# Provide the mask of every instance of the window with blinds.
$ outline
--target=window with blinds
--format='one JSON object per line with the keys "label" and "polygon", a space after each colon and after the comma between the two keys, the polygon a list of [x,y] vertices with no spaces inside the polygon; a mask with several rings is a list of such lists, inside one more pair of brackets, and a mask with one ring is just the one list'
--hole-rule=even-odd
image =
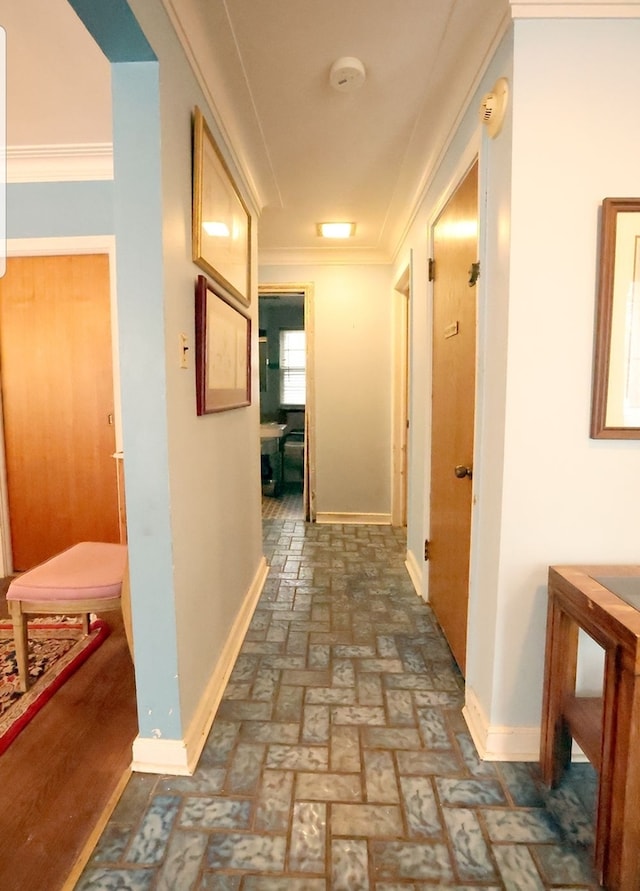
{"label": "window with blinds", "polygon": [[281,329],[280,334],[280,403],[284,406],[304,406],[306,394],[306,339],[304,330],[293,330]]}

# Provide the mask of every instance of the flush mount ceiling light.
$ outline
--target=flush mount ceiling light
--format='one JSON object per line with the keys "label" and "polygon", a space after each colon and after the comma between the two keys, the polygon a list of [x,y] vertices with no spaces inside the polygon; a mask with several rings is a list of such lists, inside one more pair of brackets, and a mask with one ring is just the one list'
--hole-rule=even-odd
{"label": "flush mount ceiling light", "polygon": [[323,222],[317,224],[317,235],[326,238],[348,238],[355,235],[356,226],[356,222]]}
{"label": "flush mount ceiling light", "polygon": [[343,57],[334,62],[330,70],[329,79],[330,85],[335,89],[342,92],[349,92],[358,88],[364,83],[366,76],[364,65],[359,59],[352,57]]}

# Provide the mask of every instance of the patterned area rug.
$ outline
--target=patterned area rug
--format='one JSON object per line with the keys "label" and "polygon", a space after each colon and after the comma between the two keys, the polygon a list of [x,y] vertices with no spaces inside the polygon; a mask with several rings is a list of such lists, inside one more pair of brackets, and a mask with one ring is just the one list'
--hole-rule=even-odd
{"label": "patterned area rug", "polygon": [[53,695],[102,643],[110,633],[109,627],[103,620],[92,620],[90,634],[83,637],[81,624],[74,618],[58,616],[29,621],[29,672],[31,685],[27,693],[20,693],[19,686],[12,625],[4,619],[0,624],[0,754],[2,754],[29,722]]}

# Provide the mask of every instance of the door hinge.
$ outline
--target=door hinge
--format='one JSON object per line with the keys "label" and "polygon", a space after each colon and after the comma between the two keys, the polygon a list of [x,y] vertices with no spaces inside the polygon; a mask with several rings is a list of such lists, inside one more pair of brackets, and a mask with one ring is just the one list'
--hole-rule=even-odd
{"label": "door hinge", "polygon": [[428,281],[431,282],[435,280],[435,258],[429,258],[428,263]]}
{"label": "door hinge", "polygon": [[425,539],[424,548],[424,561],[427,562],[430,558],[430,543],[428,539]]}
{"label": "door hinge", "polygon": [[468,279],[469,288],[475,286],[480,275],[480,261],[476,262],[473,262],[469,270],[469,281]]}

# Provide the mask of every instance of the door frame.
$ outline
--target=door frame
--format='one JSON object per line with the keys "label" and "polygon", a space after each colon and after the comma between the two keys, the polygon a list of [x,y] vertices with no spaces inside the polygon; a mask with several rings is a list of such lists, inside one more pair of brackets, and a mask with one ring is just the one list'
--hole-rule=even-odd
{"label": "door frame", "polygon": [[258,285],[258,298],[270,294],[303,294],[304,329],[306,337],[306,392],[305,415],[305,467],[304,471],[305,487],[305,518],[310,522],[316,522],[316,428],[315,405],[315,356],[314,287],[313,283],[284,282],[286,283],[266,283]]}
{"label": "door frame", "polygon": [[[428,257],[434,257],[434,229],[439,216],[475,161],[478,160],[478,259],[480,263],[481,273],[476,285],[476,356],[473,466],[474,470],[474,495],[471,508],[471,527],[469,573],[469,601],[468,616],[470,616],[474,596],[475,568],[475,553],[474,544],[478,522],[479,484],[481,461],[479,446],[482,422],[482,361],[483,333],[485,321],[483,309],[484,299],[484,281],[482,273],[485,261],[484,210],[486,199],[486,179],[484,172],[481,129],[477,128],[461,154],[429,216],[427,227]],[[430,538],[432,418],[431,398],[425,399],[427,431],[425,447],[425,498],[423,503],[425,539]],[[434,282],[428,282],[428,317],[425,335],[429,359],[429,369],[428,392],[431,393],[432,379],[433,299]],[[429,569],[427,561],[422,561],[422,596],[425,601],[429,601]]]}
{"label": "door frame", "polygon": [[413,256],[411,251],[409,261],[396,282],[392,298],[393,334],[393,351],[392,366],[393,370],[392,393],[392,498],[391,521],[392,526],[407,526],[408,482],[408,466],[409,342],[409,323],[411,298],[412,264]]}
{"label": "door frame", "polygon": [[[115,235],[101,235],[99,236],[83,236],[7,239],[7,258],[16,257],[49,256],[93,254],[108,254],[109,261],[112,355],[114,402],[114,419],[116,450],[114,458],[122,456],[121,410],[118,353],[115,254]],[[13,570],[10,532],[6,461],[4,445],[4,434],[0,438],[0,574],[5,577],[12,574]],[[4,421],[0,396],[0,430],[3,430]]]}

